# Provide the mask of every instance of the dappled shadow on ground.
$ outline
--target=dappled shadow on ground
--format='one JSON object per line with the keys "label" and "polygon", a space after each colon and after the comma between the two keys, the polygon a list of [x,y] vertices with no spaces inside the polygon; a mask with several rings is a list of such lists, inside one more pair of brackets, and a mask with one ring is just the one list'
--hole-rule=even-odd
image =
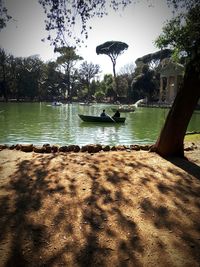
{"label": "dappled shadow on ground", "polygon": [[17,169],[9,178],[8,183],[1,187],[0,202],[0,255],[3,259],[0,266],[110,266],[155,266],[155,262],[159,262],[159,266],[197,266],[200,261],[199,253],[200,249],[200,224],[199,220],[200,206],[200,182],[196,175],[185,168],[176,167],[171,163],[152,153],[109,152],[91,155],[86,153],[50,155],[35,155],[29,160],[21,160],[17,165]]}

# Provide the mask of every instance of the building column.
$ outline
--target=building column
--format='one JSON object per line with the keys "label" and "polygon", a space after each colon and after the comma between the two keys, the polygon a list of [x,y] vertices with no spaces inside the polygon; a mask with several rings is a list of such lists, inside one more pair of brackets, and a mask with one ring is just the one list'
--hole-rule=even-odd
{"label": "building column", "polygon": [[178,76],[177,74],[174,78],[174,100],[176,96],[177,95],[178,87]]}
{"label": "building column", "polygon": [[163,91],[163,78],[161,75],[160,80],[160,85],[159,98],[160,103],[162,101]]}
{"label": "building column", "polygon": [[171,77],[168,76],[166,77],[167,79],[166,91],[165,102],[169,103],[167,102],[169,102],[170,94],[170,79],[169,78]]}

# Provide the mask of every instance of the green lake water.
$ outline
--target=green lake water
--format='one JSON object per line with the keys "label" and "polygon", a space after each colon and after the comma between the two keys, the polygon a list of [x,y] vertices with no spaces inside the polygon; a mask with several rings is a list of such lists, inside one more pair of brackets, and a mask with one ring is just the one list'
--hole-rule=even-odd
{"label": "green lake water", "polygon": [[[0,144],[32,143],[38,145],[46,143],[64,145],[73,144],[77,144],[81,146],[87,144],[94,144],[96,143],[108,145],[124,144],[128,145],[133,144],[142,144],[153,143],[156,139],[162,127],[169,109],[147,108],[139,107],[134,113],[121,113],[121,117],[126,117],[125,124],[91,123],[82,122],[77,114],[94,115],[99,115],[104,108],[109,115],[113,115],[112,108],[117,106],[104,104],[95,104],[90,106],[86,106],[79,104],[64,104],[61,106],[52,106],[48,103],[0,103]],[[188,127],[188,131],[200,131],[200,111],[195,111]]]}

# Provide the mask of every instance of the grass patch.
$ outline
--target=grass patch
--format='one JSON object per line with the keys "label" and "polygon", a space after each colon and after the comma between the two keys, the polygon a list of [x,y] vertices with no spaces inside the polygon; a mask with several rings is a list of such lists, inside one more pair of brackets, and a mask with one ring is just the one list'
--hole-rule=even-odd
{"label": "grass patch", "polygon": [[187,142],[191,142],[200,141],[200,133],[189,133],[185,135],[184,141]]}

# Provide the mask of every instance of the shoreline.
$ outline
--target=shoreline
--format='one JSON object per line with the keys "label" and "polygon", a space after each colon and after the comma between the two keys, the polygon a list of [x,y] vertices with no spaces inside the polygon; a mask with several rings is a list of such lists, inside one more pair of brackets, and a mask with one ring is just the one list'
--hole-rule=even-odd
{"label": "shoreline", "polygon": [[46,144],[38,146],[39,145],[27,144],[23,144],[9,145],[3,144],[5,145],[0,145],[0,151],[4,149],[15,150],[20,150],[24,152],[48,153],[65,152],[83,152],[96,153],[102,151],[123,151],[127,150],[128,151],[133,150],[140,151],[138,150],[143,150],[148,151],[151,147],[153,145],[113,145],[115,146],[96,144],[90,144],[81,146],[77,145],[65,145],[63,146]]}
{"label": "shoreline", "polygon": [[[147,144],[141,145],[143,144],[125,145],[113,145],[115,146],[96,144],[89,144],[81,146],[77,145],[66,145],[62,146],[58,145],[42,144],[44,145],[23,144],[15,144],[10,145],[4,144],[0,144],[0,151],[5,149],[14,150],[19,150],[25,152],[47,153],[68,152],[84,152],[95,153],[103,151],[133,151],[131,150],[139,151],[141,150],[148,151],[150,150],[153,144]],[[184,144],[185,145],[184,150],[186,151],[190,151],[196,149],[197,147],[194,142],[195,142],[200,142],[195,140],[194,141],[193,143],[192,141],[185,141]],[[190,135],[194,135],[198,134],[199,136],[199,132],[191,132],[187,134]]]}

